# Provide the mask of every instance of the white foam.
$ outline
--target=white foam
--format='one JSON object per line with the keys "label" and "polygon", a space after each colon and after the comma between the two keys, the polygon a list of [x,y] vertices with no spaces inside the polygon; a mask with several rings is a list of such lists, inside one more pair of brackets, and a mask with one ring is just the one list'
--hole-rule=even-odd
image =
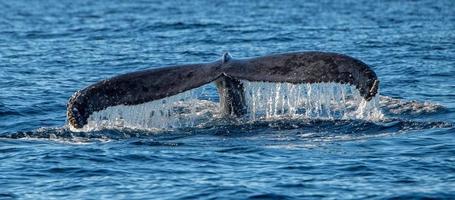
{"label": "white foam", "polygon": [[393,114],[406,114],[415,115],[439,112],[437,111],[441,110],[445,108],[441,105],[428,102],[419,102],[414,100],[410,101],[397,99],[385,96],[380,96],[380,104],[383,109]]}

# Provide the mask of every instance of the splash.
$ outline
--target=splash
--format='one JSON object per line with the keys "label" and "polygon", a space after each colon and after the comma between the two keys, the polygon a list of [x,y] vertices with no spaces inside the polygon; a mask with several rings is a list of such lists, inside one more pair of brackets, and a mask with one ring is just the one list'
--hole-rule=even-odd
{"label": "splash", "polygon": [[81,129],[76,129],[71,131],[95,131],[105,129],[125,129],[123,128],[155,131],[166,130],[187,127],[196,127],[208,121],[215,116],[219,116],[218,107],[218,103],[210,100],[205,100],[209,94],[206,86],[202,86],[179,94],[158,100],[136,105],[120,105],[106,108],[105,110],[94,112],[88,119],[88,123]]}
{"label": "splash", "polygon": [[384,116],[379,108],[379,99],[377,96],[369,101],[365,100],[354,86],[344,84],[332,83],[299,84],[281,83],[256,82],[243,81],[245,88],[245,96],[248,108],[248,115],[251,120],[264,119],[289,118],[326,119],[358,119],[370,121],[377,121],[383,119]]}
{"label": "splash", "polygon": [[[248,121],[282,119],[357,119],[369,121],[376,121],[384,118],[379,108],[377,97],[369,101],[365,101],[354,86],[332,83],[301,84],[256,82],[242,81],[245,91],[245,97],[247,108],[247,114],[244,119]],[[216,95],[213,85],[207,85],[169,97],[137,105],[122,105],[114,106],[98,112],[94,112],[88,119],[88,123],[83,128],[71,131],[95,131],[105,129],[134,129],[154,131],[168,130],[191,127],[201,127],[221,117],[218,98],[207,98],[207,96]]]}

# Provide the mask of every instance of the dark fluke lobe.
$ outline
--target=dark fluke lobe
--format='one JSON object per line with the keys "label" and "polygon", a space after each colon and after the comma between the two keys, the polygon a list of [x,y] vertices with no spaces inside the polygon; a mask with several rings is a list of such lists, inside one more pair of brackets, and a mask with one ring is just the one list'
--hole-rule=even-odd
{"label": "dark fluke lobe", "polygon": [[67,117],[70,125],[76,128],[81,128],[86,124],[89,117],[93,112],[100,111],[112,106],[123,105],[136,105],[171,96],[215,81],[220,95],[221,110],[226,115],[238,116],[245,113],[245,106],[243,90],[243,86],[240,80],[271,82],[286,82],[295,84],[306,83],[337,82],[337,83],[354,85],[366,100],[370,100],[377,94],[379,82],[376,75],[369,66],[359,60],[342,54],[322,52],[299,52],[297,53],[287,53],[247,59],[233,59],[228,53],[224,54],[221,60],[209,63],[183,65],[152,69],[129,73],[101,81],[77,92],[69,99],[67,110]]}

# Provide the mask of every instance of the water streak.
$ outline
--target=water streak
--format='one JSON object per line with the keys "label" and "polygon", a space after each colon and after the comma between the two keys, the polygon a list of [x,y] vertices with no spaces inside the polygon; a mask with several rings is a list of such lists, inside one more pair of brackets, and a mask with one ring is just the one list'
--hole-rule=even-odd
{"label": "water streak", "polygon": [[216,102],[202,99],[207,96],[206,86],[202,86],[179,94],[158,100],[136,105],[120,105],[106,108],[105,110],[94,112],[88,119],[88,123],[81,129],[71,131],[88,131],[101,130],[106,128],[113,129],[120,129],[124,128],[146,130],[154,131],[159,130],[165,130],[186,127],[196,127],[202,124],[215,115],[218,115],[218,105]]}
{"label": "water streak", "polygon": [[[366,102],[360,95],[357,89],[353,86],[333,83],[301,84],[255,82],[243,81],[245,89],[245,96],[248,113],[244,119],[253,121],[258,120],[267,120],[288,118],[293,119],[299,118],[308,119],[357,119],[371,121],[376,121],[384,119],[378,105],[378,97]],[[85,131],[90,131],[108,128],[123,128],[147,130],[166,130],[189,127],[197,127],[221,117],[219,107],[219,102],[212,100],[203,100],[206,95],[206,85],[170,97],[142,104],[130,106],[122,105],[110,107],[106,109],[92,114],[88,120],[88,124],[80,130]]]}
{"label": "water streak", "polygon": [[379,108],[379,99],[377,96],[370,101],[365,100],[354,86],[344,84],[330,83],[302,84],[280,83],[256,82],[243,81],[245,88],[245,96],[249,112],[248,115],[252,120],[261,119],[270,119],[286,117],[295,118],[328,119],[358,119],[372,121],[382,120],[384,116]]}

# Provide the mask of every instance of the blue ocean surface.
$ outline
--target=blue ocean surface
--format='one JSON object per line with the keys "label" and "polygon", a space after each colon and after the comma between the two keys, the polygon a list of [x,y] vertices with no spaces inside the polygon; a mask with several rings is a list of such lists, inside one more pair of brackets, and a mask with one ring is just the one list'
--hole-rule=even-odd
{"label": "blue ocean surface", "polygon": [[[0,199],[424,199],[455,199],[455,0],[376,1],[320,1],[316,0],[298,1],[212,1],[206,0],[184,1],[140,1],[0,0]],[[377,73],[380,81],[379,107],[384,116],[381,120],[307,118],[243,121],[216,119],[203,126],[192,126],[159,131],[123,128],[76,132],[71,131],[66,124],[66,103],[74,92],[103,79],[128,72],[171,65],[215,61],[228,50],[235,59],[296,51],[325,51],[343,53],[364,61]],[[217,92],[211,87],[208,93],[216,98]]]}

